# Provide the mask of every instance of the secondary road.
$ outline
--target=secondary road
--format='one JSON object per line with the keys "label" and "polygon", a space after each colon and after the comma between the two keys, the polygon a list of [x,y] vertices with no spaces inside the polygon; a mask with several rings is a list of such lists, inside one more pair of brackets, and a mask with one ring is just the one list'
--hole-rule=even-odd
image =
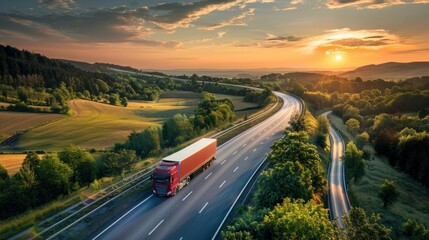
{"label": "secondary road", "polygon": [[284,129],[293,115],[303,110],[299,100],[289,95],[281,93],[275,94],[284,100],[284,104],[280,110],[268,119],[235,137],[217,149],[217,159],[213,165],[193,179],[188,186],[181,190],[176,196],[169,198],[162,198],[154,196],[150,196],[120,216],[114,221],[97,230],[91,239],[173,239],[177,240],[200,239],[211,239],[233,203],[253,173],[265,158],[273,142],[282,137]]}
{"label": "secondary road", "polygon": [[[331,162],[328,175],[329,191],[329,207],[330,211],[331,219],[336,221],[339,227],[344,228],[344,225],[342,220],[342,216],[348,213],[350,209],[350,205],[348,197],[345,183],[344,168],[344,163],[342,159],[341,159],[344,154],[345,148],[344,140],[338,132],[331,125],[329,132],[331,144]],[[331,111],[322,114],[325,116],[329,115]]]}

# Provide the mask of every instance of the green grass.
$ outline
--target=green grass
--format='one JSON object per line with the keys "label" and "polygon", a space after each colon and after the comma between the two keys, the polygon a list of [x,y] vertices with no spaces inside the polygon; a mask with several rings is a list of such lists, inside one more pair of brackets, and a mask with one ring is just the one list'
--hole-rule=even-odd
{"label": "green grass", "polygon": [[[410,176],[395,169],[390,165],[384,157],[380,157],[376,155],[374,150],[371,146],[367,145],[363,148],[371,154],[371,158],[365,162],[366,164],[365,168],[366,174],[357,184],[352,184],[349,188],[349,194],[352,206],[362,207],[368,213],[380,213],[382,217],[382,222],[393,228],[393,237],[397,238],[401,226],[406,219],[411,218],[415,219],[419,222],[429,226],[429,190],[419,183],[413,180]],[[397,186],[400,196],[397,202],[387,209],[383,208],[381,200],[377,196],[379,186],[385,179],[389,179],[394,180]],[[330,116],[332,123],[346,135],[349,139],[353,140],[352,134],[348,133],[345,126],[339,118],[335,116]]]}
{"label": "green grass", "polygon": [[[69,104],[72,114],[60,120],[30,130],[18,138],[16,145],[16,150],[42,150],[57,151],[62,149],[65,145],[74,144],[86,149],[107,149],[113,146],[114,142],[124,142],[132,130],[140,131],[149,126],[160,126],[164,120],[173,116],[178,113],[189,115],[193,115],[201,95],[202,94],[184,91],[168,91],[162,93],[158,101],[151,102],[147,101],[130,101],[127,107],[116,106],[78,99],[70,101]],[[219,98],[231,98],[237,110],[256,106],[256,104],[243,102],[243,96],[233,96],[218,94],[214,94]],[[254,110],[242,111],[237,112],[237,117],[240,118],[247,114],[249,115],[259,110],[254,108]]]}

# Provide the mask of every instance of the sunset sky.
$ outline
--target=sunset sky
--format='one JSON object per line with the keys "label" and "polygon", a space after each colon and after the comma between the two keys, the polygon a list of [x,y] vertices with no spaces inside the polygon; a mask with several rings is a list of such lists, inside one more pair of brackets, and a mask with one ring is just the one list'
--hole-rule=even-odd
{"label": "sunset sky", "polygon": [[50,57],[92,62],[106,62],[148,69],[239,69],[262,68],[332,68],[357,67],[362,65],[392,61],[404,62],[429,60],[429,0],[205,0],[181,1],[165,0],[161,1],[67,0],[21,0],[17,1],[2,1],[0,8],[0,43],[14,46],[43,54]]}

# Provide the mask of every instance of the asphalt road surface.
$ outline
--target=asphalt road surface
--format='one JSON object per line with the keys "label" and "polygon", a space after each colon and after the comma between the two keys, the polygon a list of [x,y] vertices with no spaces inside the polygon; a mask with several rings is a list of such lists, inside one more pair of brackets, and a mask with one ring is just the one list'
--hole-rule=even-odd
{"label": "asphalt road surface", "polygon": [[170,198],[161,198],[153,195],[143,200],[127,212],[125,212],[114,221],[98,230],[91,239],[173,239],[177,240],[202,239],[211,239],[233,203],[246,183],[270,150],[271,144],[284,135],[283,131],[292,116],[302,111],[300,101],[292,96],[281,93],[275,93],[285,101],[283,107],[276,113],[268,119],[237,136],[221,146],[217,150],[217,158],[213,165],[193,179],[190,183],[175,196]]}
{"label": "asphalt road surface", "polygon": [[[344,225],[342,219],[342,215],[349,213],[350,205],[348,197],[344,180],[344,163],[341,159],[344,154],[345,149],[345,145],[343,140],[337,130],[336,131],[331,125],[329,133],[331,142],[331,162],[329,174],[328,173],[330,208],[331,218],[336,221],[339,227],[344,228]],[[331,111],[324,113],[325,116],[329,115]]]}

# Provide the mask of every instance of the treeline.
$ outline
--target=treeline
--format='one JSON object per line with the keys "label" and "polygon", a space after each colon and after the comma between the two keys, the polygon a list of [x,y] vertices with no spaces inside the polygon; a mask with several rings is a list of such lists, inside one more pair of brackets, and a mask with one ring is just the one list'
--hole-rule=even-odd
{"label": "treeline", "polygon": [[135,151],[137,155],[143,157],[152,156],[160,152],[164,148],[174,147],[214,128],[222,125],[231,123],[236,118],[232,101],[229,99],[217,99],[212,93],[202,92],[202,99],[199,103],[194,115],[188,117],[188,116],[181,114],[177,114],[164,122],[162,128],[153,127],[149,127],[140,132],[132,132],[125,143],[117,143],[114,147],[114,151],[118,151],[122,149],[129,149]]}
{"label": "treeline", "polygon": [[166,80],[161,80],[158,86],[158,78],[144,77],[139,77],[133,78],[129,77],[111,76],[107,74],[98,72],[90,72],[81,70],[68,63],[57,60],[50,59],[39,54],[35,54],[24,50],[19,50],[13,47],[0,45],[0,101],[15,103],[20,103],[24,105],[50,106],[57,111],[58,107],[63,108],[62,113],[66,108],[66,101],[75,98],[79,98],[103,102],[115,105],[118,104],[126,105],[128,99],[156,100],[164,86],[167,87]]}
{"label": "treeline", "polygon": [[214,82],[223,83],[236,84],[254,86],[258,85],[257,82],[249,78],[235,78],[229,79],[231,78],[215,77],[203,75],[204,76],[199,76],[196,74],[194,74],[190,76],[186,75],[182,75],[176,76],[175,77],[183,79],[187,79],[195,82],[199,81],[204,82]]}
{"label": "treeline", "polygon": [[245,209],[239,218],[234,220],[234,223],[221,233],[222,239],[358,239],[390,239],[390,230],[378,222],[378,218],[374,215],[368,218],[363,210],[358,208],[353,208],[349,216],[343,218],[348,229],[339,229],[329,220],[328,211],[321,203],[321,198],[326,192],[326,174],[321,164],[321,160],[315,146],[309,142],[308,136],[305,131],[293,132],[286,129],[284,138],[279,140],[271,147],[273,151],[268,155],[268,159],[270,168],[262,173],[257,183],[257,188],[252,201],[253,205]]}
{"label": "treeline", "polygon": [[85,186],[89,185],[99,178],[107,176],[118,176],[129,170],[138,159],[134,152],[129,150],[123,150],[116,153],[105,153],[96,161],[88,151],[83,150],[76,146],[68,146],[64,148],[65,149],[57,154],[47,154],[41,160],[37,154],[32,152],[28,153],[19,171],[12,176],[9,176],[6,170],[0,165],[0,206],[2,210],[0,213],[0,219],[5,219],[16,215],[49,202],[61,196],[65,196]]}
{"label": "treeline", "polygon": [[402,81],[395,82],[379,79],[364,81],[360,78],[357,78],[352,80],[334,75],[316,73],[300,72],[294,72],[292,73],[287,73],[283,74],[277,73],[273,73],[261,76],[261,80],[270,83],[274,86],[278,86],[283,90],[294,90],[298,84],[307,91],[316,91],[332,93],[336,92],[341,93],[359,93],[366,90],[378,89],[382,91],[387,88],[392,88],[396,86],[402,88],[410,88],[429,89],[429,84],[427,81],[429,77],[414,78],[406,79]]}

